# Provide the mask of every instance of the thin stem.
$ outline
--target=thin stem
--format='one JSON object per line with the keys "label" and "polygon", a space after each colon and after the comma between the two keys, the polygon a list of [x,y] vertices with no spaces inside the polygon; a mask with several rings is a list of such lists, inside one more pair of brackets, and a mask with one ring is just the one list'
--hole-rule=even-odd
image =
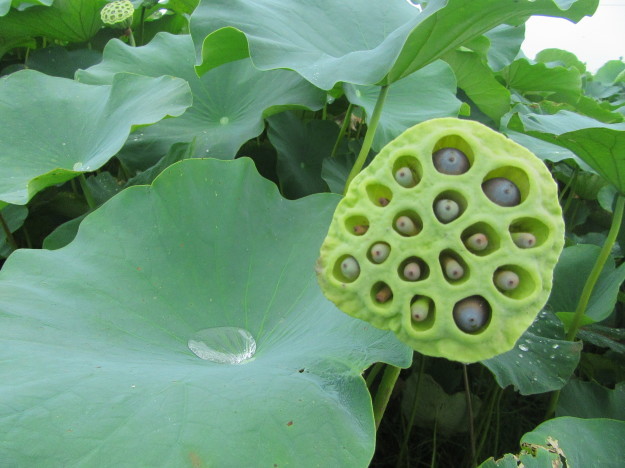
{"label": "thin stem", "polygon": [[1,212],[0,213],[0,224],[2,225],[2,229],[3,229],[6,237],[7,243],[11,246],[12,250],[15,250],[19,248],[17,243],[5,219]]}
{"label": "thin stem", "polygon": [[476,448],[475,437],[473,422],[473,412],[471,399],[471,395],[468,377],[467,365],[463,363],[463,378],[464,382],[469,423],[469,427],[470,443],[472,466],[475,467],[477,466]]}
{"label": "thin stem", "polygon": [[144,33],[145,29],[144,26],[146,7],[142,5],[141,9],[140,18],[139,39],[141,45],[145,44],[144,43]]}
{"label": "thin stem", "polygon": [[392,365],[387,365],[373,402],[373,407],[376,430],[378,429],[396,382],[400,372],[400,368]]}
{"label": "thin stem", "polygon": [[322,120],[327,120],[327,107],[328,103],[327,102],[327,98],[322,109]]}
{"label": "thin stem", "polygon": [[432,455],[430,463],[430,468],[435,468],[436,464],[437,442],[437,431],[438,415],[438,411],[434,420],[433,436],[432,443]]}
{"label": "thin stem", "polygon": [[380,362],[378,362],[372,367],[367,376],[366,383],[367,387],[370,389],[372,386],[375,379],[384,366],[384,364]]}
{"label": "thin stem", "polygon": [[78,178],[82,190],[90,210],[93,210],[98,206],[88,186],[84,173],[81,173]]}
{"label": "thin stem", "polygon": [[136,47],[136,44],[133,32],[132,31],[129,27],[127,31],[126,30],[126,35],[127,35],[129,40],[129,44],[133,47]]}
{"label": "thin stem", "polygon": [[344,193],[346,193],[348,187],[352,180],[361,170],[366,160],[370,150],[373,140],[380,118],[384,104],[389,89],[389,85],[385,85],[381,87],[374,110],[368,123],[367,129],[362,147],[348,177],[345,187]]}
{"label": "thin stem", "polygon": [[351,115],[353,107],[354,106],[350,103],[346,111],[346,114],[334,145],[331,153],[330,158],[334,158],[338,149],[339,145],[342,140],[349,125],[351,119]]}
{"label": "thin stem", "polygon": [[501,387],[495,383],[493,389],[490,393],[488,409],[487,415],[485,420],[483,420],[483,424],[480,431],[481,435],[480,441],[477,448],[476,453],[479,454],[481,453],[484,447],[487,438],[490,432],[490,428],[494,413],[495,413],[495,406],[499,400],[501,395],[502,391]]}
{"label": "thin stem", "polygon": [[415,387],[413,400],[407,428],[406,429],[404,438],[401,447],[396,466],[399,467],[402,462],[404,454],[406,451],[411,432],[414,424],[414,420],[416,415],[420,393],[422,379],[423,377],[426,359],[424,355],[421,355],[421,359],[418,374],[418,379]]}

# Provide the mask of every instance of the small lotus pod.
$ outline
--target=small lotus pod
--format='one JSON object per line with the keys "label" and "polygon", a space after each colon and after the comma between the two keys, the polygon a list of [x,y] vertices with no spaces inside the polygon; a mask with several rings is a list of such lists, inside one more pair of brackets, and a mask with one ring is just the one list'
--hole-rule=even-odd
{"label": "small lotus pod", "polygon": [[410,188],[416,186],[416,179],[412,171],[409,167],[400,167],[395,173],[395,179],[399,185],[406,188]]}
{"label": "small lotus pod", "polygon": [[395,226],[397,231],[402,234],[406,236],[413,236],[419,233],[419,229],[411,218],[407,216],[399,216],[395,222]]}
{"label": "small lotus pod", "polygon": [[525,249],[534,247],[536,244],[536,238],[533,234],[524,232],[522,233],[513,233],[511,234],[513,242],[519,247]]}
{"label": "small lotus pod", "polygon": [[[399,339],[420,353],[469,363],[487,359],[510,350],[542,309],[552,288],[554,268],[564,244],[564,227],[557,185],[543,161],[510,139],[477,122],[450,118],[429,120],[409,129],[382,149],[368,166],[353,179],[336,208],[326,237],[321,246],[317,272],[321,290],[341,310],[353,317],[364,320],[379,328],[393,331]],[[482,183],[497,177],[506,177],[520,189],[522,203],[505,208],[495,204],[484,195]],[[438,169],[443,163],[434,163],[435,153],[442,148],[454,148],[466,155],[466,162],[455,176]],[[356,281],[347,281],[338,267],[346,252],[365,254],[368,260],[360,262],[360,274]],[[460,205],[462,214],[454,221],[447,223],[439,221],[434,211],[435,201],[442,198],[452,199]],[[511,269],[518,274],[522,282],[514,291],[505,292],[495,287],[494,271]],[[459,281],[446,277],[443,257],[452,257],[464,268],[464,274]],[[512,232],[531,232],[538,239],[532,249],[514,246]],[[413,319],[413,304],[426,294],[429,301],[428,317],[423,323]],[[391,253],[385,262],[377,263],[372,260],[370,249],[377,242],[387,242]],[[409,167],[417,183],[408,190],[395,179],[397,169]],[[422,271],[418,281],[408,279],[403,269],[416,258]],[[367,224],[369,228],[365,236],[354,235],[353,224]],[[405,235],[396,224],[403,217],[411,221]],[[379,196],[392,200],[386,207],[380,209]]]}
{"label": "small lotus pod", "polygon": [[442,262],[445,274],[446,277],[451,280],[456,280],[461,279],[464,275],[464,269],[458,261],[451,257],[443,257]]}
{"label": "small lotus pod", "polygon": [[416,262],[410,262],[405,265],[403,271],[403,275],[406,280],[411,281],[416,281],[420,278],[421,274],[421,269],[420,265]]}
{"label": "small lotus pod", "polygon": [[495,285],[502,291],[510,291],[516,289],[519,285],[520,281],[519,276],[515,272],[508,270],[500,270],[495,273],[494,280]]}
{"label": "small lotus pod", "polygon": [[412,320],[416,322],[421,322],[427,319],[429,315],[430,308],[431,304],[429,299],[425,297],[421,297],[412,303],[410,308]]}
{"label": "small lotus pod", "polygon": [[103,23],[117,29],[127,29],[131,26],[134,12],[134,6],[130,0],[119,0],[106,4],[101,11],[101,19]]}
{"label": "small lotus pod", "polygon": [[434,206],[434,210],[435,214],[439,220],[444,223],[450,222],[458,217],[460,212],[460,208],[457,202],[453,200],[447,199],[441,199],[436,202]]}
{"label": "small lotus pod", "polygon": [[384,262],[388,257],[390,253],[390,246],[385,243],[376,243],[371,247],[370,252],[370,256],[373,262],[378,264]]}
{"label": "small lotus pod", "polygon": [[472,251],[481,251],[485,250],[488,246],[488,237],[483,233],[476,233],[467,238],[464,243],[467,248]]}
{"label": "small lotus pod", "polygon": [[359,276],[360,272],[360,267],[358,262],[353,256],[347,256],[341,263],[341,271],[345,277],[349,280],[354,280]]}
{"label": "small lotus pod", "polygon": [[433,153],[433,162],[436,169],[443,174],[454,175],[459,175],[468,171],[469,167],[469,161],[465,153],[464,153],[458,149],[448,147],[446,148],[442,148]]}
{"label": "small lotus pod", "polygon": [[521,196],[519,188],[510,180],[502,177],[498,177],[486,181],[482,184],[482,188],[486,196],[493,202],[504,207],[512,207],[518,205],[521,200]]}
{"label": "small lotus pod", "polygon": [[480,297],[474,296],[462,300],[457,303],[453,310],[453,317],[455,322],[459,329],[466,333],[475,333],[480,331],[486,324],[490,317],[490,309],[487,303]]}

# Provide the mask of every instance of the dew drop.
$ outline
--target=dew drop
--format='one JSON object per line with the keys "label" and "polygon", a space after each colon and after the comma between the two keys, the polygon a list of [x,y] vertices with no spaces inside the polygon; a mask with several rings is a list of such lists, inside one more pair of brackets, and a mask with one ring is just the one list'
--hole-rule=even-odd
{"label": "dew drop", "polygon": [[521,344],[520,346],[519,344],[519,349],[522,351],[526,352],[530,349],[525,345]]}
{"label": "dew drop", "polygon": [[555,344],[551,347],[554,349],[558,349],[559,347],[559,345],[557,344]]}
{"label": "dew drop", "polygon": [[201,330],[192,335],[188,342],[188,346],[191,351],[201,359],[223,364],[239,364],[247,361],[254,356],[256,349],[256,343],[253,337],[247,330],[236,327],[215,327]]}
{"label": "dew drop", "polygon": [[225,116],[223,117],[221,117],[219,122],[220,122],[221,125],[227,125],[229,122],[229,118]]}
{"label": "dew drop", "polygon": [[83,169],[83,164],[81,162],[77,162],[73,165],[72,169],[75,171],[79,171]]}

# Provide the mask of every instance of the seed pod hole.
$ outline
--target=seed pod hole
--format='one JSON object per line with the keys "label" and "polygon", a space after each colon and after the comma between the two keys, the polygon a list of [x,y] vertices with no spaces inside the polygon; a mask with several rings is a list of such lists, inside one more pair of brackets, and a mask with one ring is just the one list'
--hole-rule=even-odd
{"label": "seed pod hole", "polygon": [[361,236],[366,234],[369,228],[369,220],[365,216],[355,215],[357,216],[352,216],[346,219],[345,226],[348,232],[353,235],[357,236]]}
{"label": "seed pod hole", "polygon": [[402,156],[396,159],[393,164],[392,173],[393,178],[401,188],[411,188],[417,185],[421,179],[422,175],[422,170],[421,165],[415,156]]}
{"label": "seed pod hole", "polygon": [[437,219],[442,223],[446,224],[451,222],[458,218],[465,210],[467,206],[465,198],[457,192],[450,191],[446,191],[442,193],[435,199],[433,207],[434,213]]}
{"label": "seed pod hole", "polygon": [[511,207],[516,206],[523,202],[527,197],[529,192],[529,180],[527,174],[519,168],[511,167],[502,167],[488,173],[482,182],[482,189],[487,198],[494,203],[503,207]]}
{"label": "seed pod hole", "polygon": [[513,243],[519,248],[525,249],[538,247],[544,243],[549,238],[549,229],[544,222],[534,218],[521,218],[512,222],[509,228],[510,233]]}
{"label": "seed pod hole", "polygon": [[390,245],[385,242],[375,242],[370,248],[367,255],[369,260],[374,263],[379,264],[383,263],[388,257],[390,253],[391,249]]}
{"label": "seed pod hole", "polygon": [[456,253],[450,250],[445,250],[439,255],[439,260],[444,277],[449,283],[456,284],[466,281],[469,277],[469,268],[466,262]]}
{"label": "seed pod hole", "polygon": [[369,184],[366,189],[367,195],[369,199],[375,206],[384,207],[389,204],[393,197],[392,191],[387,187],[383,185],[379,184]]}
{"label": "seed pod hole", "polygon": [[350,255],[344,255],[336,261],[334,268],[334,274],[335,278],[344,283],[350,283],[354,281],[359,277],[360,273],[360,265],[356,258]]}
{"label": "seed pod hole", "polygon": [[393,227],[396,232],[405,237],[411,237],[417,235],[422,229],[422,222],[419,216],[414,212],[400,212],[396,217],[393,222]]}
{"label": "seed pod hole", "polygon": [[462,232],[461,239],[468,251],[477,256],[485,256],[490,254],[499,249],[500,245],[500,237],[498,231],[491,227],[488,223],[479,222],[470,226]]}
{"label": "seed pod hole", "polygon": [[468,171],[470,164],[468,159],[465,153],[456,148],[450,147],[442,148],[434,152],[432,156],[434,166],[438,172],[449,175],[458,175],[463,174]]}
{"label": "seed pod hole", "polygon": [[407,258],[401,262],[397,270],[398,275],[402,280],[412,282],[424,280],[429,276],[429,269],[426,263],[420,258],[412,255],[411,257]]}
{"label": "seed pod hole", "polygon": [[387,305],[391,303],[393,298],[393,293],[390,287],[386,283],[382,282],[378,282],[372,287],[371,292],[371,300],[376,304],[382,304]]}
{"label": "seed pod hole", "polygon": [[481,296],[471,296],[456,303],[453,310],[453,316],[456,326],[462,331],[469,334],[475,334],[481,332],[486,328],[491,317],[491,308],[489,303]]}
{"label": "seed pod hole", "polygon": [[494,272],[492,281],[499,292],[509,298],[518,300],[523,299],[537,292],[537,284],[539,284],[534,275],[530,274],[529,271],[517,265],[508,264],[500,267]]}

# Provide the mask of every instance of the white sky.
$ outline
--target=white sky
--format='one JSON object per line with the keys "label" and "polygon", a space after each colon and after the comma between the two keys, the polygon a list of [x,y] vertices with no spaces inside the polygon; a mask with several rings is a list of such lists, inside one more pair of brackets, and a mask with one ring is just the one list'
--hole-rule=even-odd
{"label": "white sky", "polygon": [[526,56],[533,59],[538,52],[547,48],[557,48],[567,50],[574,53],[581,61],[586,63],[588,69],[593,72],[607,61],[621,58],[625,58],[625,0],[600,0],[600,4],[595,14],[591,17],[586,17],[576,24],[560,18],[542,17],[537,16],[530,18],[526,24],[526,34],[522,49]]}

